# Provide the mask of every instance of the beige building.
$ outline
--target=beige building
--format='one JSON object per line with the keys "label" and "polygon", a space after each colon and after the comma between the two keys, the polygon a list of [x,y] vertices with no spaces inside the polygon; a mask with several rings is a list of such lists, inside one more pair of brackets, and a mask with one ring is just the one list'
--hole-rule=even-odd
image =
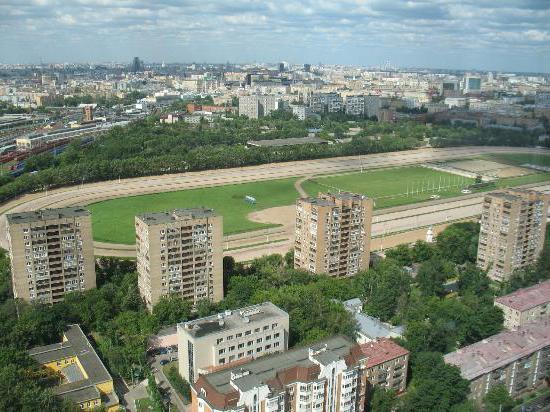
{"label": "beige building", "polygon": [[271,95],[251,95],[249,96],[245,96],[239,97],[239,115],[244,115],[251,119],[257,119],[261,117],[269,115],[272,111],[277,110],[279,106],[279,101],[277,96]]}
{"label": "beige building", "polygon": [[504,326],[509,329],[514,329],[527,323],[541,319],[546,319],[550,318],[550,280],[527,288],[517,290],[512,293],[495,299],[495,305],[503,310],[504,316]]}
{"label": "beige building", "polygon": [[444,356],[445,362],[459,367],[462,377],[470,381],[471,392],[470,397],[481,401],[489,390],[497,385],[504,385],[513,398],[544,384],[546,374],[550,367],[550,320],[546,319],[526,324],[513,331],[506,331],[492,336],[474,344],[461,348]]}
{"label": "beige building", "polygon": [[218,369],[244,363],[260,356],[284,351],[288,349],[289,317],[287,313],[270,302],[260,304],[242,308],[235,311],[226,311],[220,314],[178,324],[177,329],[179,361],[179,372],[183,378],[192,383],[196,381],[200,375],[210,373]]}
{"label": "beige building", "polygon": [[66,293],[96,288],[96,280],[91,221],[91,216],[88,210],[78,207],[69,207],[58,209],[49,209],[30,212],[13,213],[7,216],[13,289],[14,297],[30,302],[37,301],[48,303],[56,303],[62,301]]}
{"label": "beige building", "polygon": [[491,279],[498,281],[508,280],[515,270],[524,268],[536,262],[540,255],[544,244],[548,203],[548,196],[544,194],[533,191],[510,189],[504,191],[490,193],[486,195],[483,202],[477,259],[478,266],[484,270],[488,270],[488,274]]}
{"label": "beige building", "polygon": [[362,344],[361,349],[363,353],[367,358],[366,369],[366,373],[369,383],[375,386],[379,386],[393,390],[397,393],[401,393],[405,391],[406,385],[409,355],[409,351],[395,343],[391,339],[385,338],[380,338],[373,341]]}
{"label": "beige building", "polygon": [[191,412],[219,412],[223,411],[250,412],[360,412],[364,410],[368,383],[365,371],[367,359],[357,344],[342,336],[336,336],[321,341],[313,345],[300,347],[278,354],[262,357],[248,363],[201,376],[192,386],[192,397]]}
{"label": "beige building", "polygon": [[200,208],[196,209],[177,209],[165,212],[146,213],[135,217],[138,282],[140,293],[150,311],[161,297],[170,294],[178,294],[195,304],[201,300],[206,299],[216,302],[223,298],[222,234],[223,230],[222,217],[215,214],[212,209]]}
{"label": "beige building", "polygon": [[297,200],[296,209],[295,244],[294,249],[295,257],[294,266],[316,274],[324,273],[336,277],[346,277],[353,276],[359,271],[369,268],[370,252],[370,245],[373,205],[373,201],[362,195],[347,193],[331,194],[319,194],[319,198],[306,198]]}

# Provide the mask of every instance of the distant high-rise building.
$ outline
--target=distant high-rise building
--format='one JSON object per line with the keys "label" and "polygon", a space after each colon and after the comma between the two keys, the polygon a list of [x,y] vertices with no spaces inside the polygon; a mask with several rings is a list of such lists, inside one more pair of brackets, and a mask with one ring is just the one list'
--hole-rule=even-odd
{"label": "distant high-rise building", "polygon": [[483,202],[477,258],[477,263],[480,268],[487,270],[490,278],[497,281],[503,281],[509,279],[513,272],[533,264],[539,257],[544,244],[548,203],[548,196],[539,192],[513,189],[490,193],[486,195]]}
{"label": "distant high-rise building", "polygon": [[82,107],[83,115],[82,123],[83,122],[84,123],[88,122],[92,122],[94,118],[94,106],[92,105],[86,105]]}
{"label": "distant high-rise building", "polygon": [[278,66],[279,66],[279,72],[284,72],[288,71],[288,63],[286,62],[280,62]]}
{"label": "distant high-rise building", "polygon": [[316,113],[331,113],[338,112],[342,111],[343,107],[343,100],[341,96],[337,93],[314,93],[311,95],[310,104],[311,110]]}
{"label": "distant high-rise building", "polygon": [[365,103],[365,96],[361,95],[350,95],[346,96],[346,100],[345,107],[346,114],[356,116],[363,116],[366,110]]}
{"label": "distant high-rise building", "polygon": [[58,303],[62,301],[67,292],[88,290],[96,287],[96,279],[90,211],[78,207],[59,208],[27,212],[15,213],[7,215],[9,244],[14,297],[30,302]]}
{"label": "distant high-rise building", "polygon": [[251,119],[257,119],[261,117],[269,115],[273,111],[278,109],[279,105],[279,99],[273,95],[252,95],[246,96],[239,97],[239,115],[244,115]]}
{"label": "distant high-rise building", "polygon": [[368,268],[370,259],[370,244],[373,204],[373,200],[361,195],[343,192],[336,194],[319,194],[319,198],[305,198],[297,200],[296,207],[296,214],[294,266],[316,274],[326,273],[330,276],[339,277],[345,277],[354,276],[357,272]]}
{"label": "distant high-rise building", "polygon": [[304,64],[304,71],[307,72],[311,72],[311,64]]}
{"label": "distant high-rise building", "polygon": [[139,57],[134,57],[131,67],[131,71],[135,73],[143,71],[143,64]]}
{"label": "distant high-rise building", "polygon": [[161,297],[171,294],[176,294],[185,298],[194,304],[204,299],[219,302],[223,297],[222,236],[223,228],[222,217],[217,215],[210,209],[200,208],[196,209],[177,209],[167,212],[146,213],[135,217],[138,282],[140,293],[150,311]]}
{"label": "distant high-rise building", "polygon": [[466,75],[464,79],[464,93],[474,94],[478,94],[481,93],[481,77],[477,76]]}

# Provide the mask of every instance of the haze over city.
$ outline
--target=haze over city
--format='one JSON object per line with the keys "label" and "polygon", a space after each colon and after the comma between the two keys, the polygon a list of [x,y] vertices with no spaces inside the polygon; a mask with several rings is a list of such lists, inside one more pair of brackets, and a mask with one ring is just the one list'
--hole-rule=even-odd
{"label": "haze over city", "polygon": [[373,66],[391,62],[394,66],[536,72],[547,72],[550,66],[550,2],[543,0],[467,0],[456,2],[447,0],[395,1],[369,0],[319,1],[256,1],[206,2],[165,0],[153,1],[131,0],[123,1],[5,0],[0,3],[0,63],[79,62],[127,61],[138,54],[145,62],[187,62],[240,63],[288,61],[292,63],[316,63]]}

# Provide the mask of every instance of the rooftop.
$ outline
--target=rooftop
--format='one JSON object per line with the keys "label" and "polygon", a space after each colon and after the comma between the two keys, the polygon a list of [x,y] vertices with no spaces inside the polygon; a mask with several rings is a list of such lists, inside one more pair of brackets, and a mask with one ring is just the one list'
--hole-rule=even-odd
{"label": "rooftop", "polygon": [[95,385],[112,380],[111,376],[105,367],[78,324],[72,324],[64,333],[64,340],[59,343],[43,346],[36,347],[28,351],[30,356],[42,365],[71,357],[77,357],[83,371],[75,364],[70,364],[63,368],[61,371],[67,382],[59,385],[53,389],[54,393],[67,397],[76,402],[82,402],[95,398],[91,396],[100,394]]}
{"label": "rooftop", "polygon": [[365,343],[360,346],[363,354],[367,356],[367,368],[382,364],[402,356],[408,355],[409,351],[387,338],[381,338],[374,341]]}
{"label": "rooftop", "polygon": [[379,319],[362,312],[362,303],[357,297],[343,302],[345,309],[352,313],[353,313],[358,325],[358,329],[360,333],[370,339],[400,337],[404,332],[404,326],[394,326],[388,323],[383,322]]}
{"label": "rooftop", "polygon": [[246,143],[250,146],[265,147],[283,146],[287,146],[307,144],[325,144],[329,143],[325,140],[317,137],[311,136],[299,138],[268,139],[266,140],[251,140]]}
{"label": "rooftop", "polygon": [[41,221],[54,220],[66,218],[71,218],[83,216],[89,216],[90,212],[82,207],[70,207],[54,209],[45,209],[34,211],[14,213],[7,215],[8,224],[16,224],[37,222]]}
{"label": "rooftop", "polygon": [[149,225],[171,223],[176,221],[206,218],[217,216],[213,209],[203,208],[189,208],[187,209],[174,209],[169,211],[144,213],[136,216],[140,220]]}
{"label": "rooftop", "polygon": [[198,338],[208,335],[229,331],[233,329],[243,328],[263,323],[268,319],[279,317],[288,317],[287,313],[269,301],[263,303],[242,308],[234,311],[229,310],[218,314],[178,324],[178,330],[182,330],[191,335]]}
{"label": "rooftop", "polygon": [[444,356],[445,362],[459,367],[462,375],[465,379],[472,380],[511,363],[516,360],[529,355],[541,349],[550,345],[550,320],[541,320],[541,321],[529,323],[520,327],[514,331],[505,331],[476,343],[459,349]]}
{"label": "rooftop", "polygon": [[[210,387],[220,394],[229,394],[235,391],[231,381],[241,390],[264,384],[272,383],[277,378],[281,379],[284,371],[293,368],[318,368],[318,364],[326,364],[332,361],[342,359],[344,360],[350,356],[365,358],[359,351],[354,352],[354,348],[359,348],[356,343],[343,336],[335,336],[319,342],[313,347],[301,347],[284,352],[261,357],[244,365],[239,365],[232,368],[227,368],[207,375],[203,375],[196,385],[200,385],[201,380],[206,381]],[[311,361],[315,359],[318,363]]]}
{"label": "rooftop", "polygon": [[503,305],[522,312],[543,304],[550,302],[550,280],[527,288],[517,290],[510,294],[499,297],[495,299],[495,303],[499,303]]}

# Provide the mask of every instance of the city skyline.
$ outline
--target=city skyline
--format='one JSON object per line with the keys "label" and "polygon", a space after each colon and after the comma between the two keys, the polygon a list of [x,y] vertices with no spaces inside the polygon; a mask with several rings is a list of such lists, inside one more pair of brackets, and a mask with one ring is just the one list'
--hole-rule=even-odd
{"label": "city skyline", "polygon": [[198,4],[163,0],[152,5],[140,0],[109,2],[101,0],[65,2],[54,0],[17,1],[7,0],[0,5],[0,22],[5,40],[0,46],[1,63],[128,61],[135,55],[146,61],[178,62],[183,61],[235,62],[280,61],[371,66],[384,64],[388,60],[397,67],[424,67],[529,72],[547,72],[550,65],[550,34],[547,23],[550,18],[550,4],[543,1],[464,1],[459,4],[443,0],[412,2],[353,1],[333,2],[316,1],[275,3],[238,1],[227,4]]}

